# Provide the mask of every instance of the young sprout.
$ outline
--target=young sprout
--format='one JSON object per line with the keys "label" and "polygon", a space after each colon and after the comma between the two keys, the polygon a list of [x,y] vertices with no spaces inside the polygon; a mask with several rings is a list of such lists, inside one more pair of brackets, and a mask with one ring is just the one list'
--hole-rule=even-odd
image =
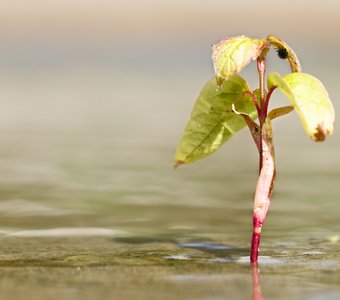
{"label": "young sprout", "polygon": [[[326,136],[332,134],[335,115],[333,106],[323,85],[320,81],[311,75],[303,73],[298,59],[293,50],[284,42],[272,34],[263,39],[250,38],[245,36],[239,36],[225,39],[212,46],[212,55],[215,71],[215,78],[208,81],[201,91],[197,99],[176,151],[175,160],[175,167],[197,161],[213,153],[242,128],[247,126],[256,145],[259,155],[259,176],[255,192],[253,216],[253,231],[250,255],[251,262],[257,264],[259,247],[262,227],[268,211],[276,175],[274,148],[271,121],[292,111],[296,111],[307,134],[313,141],[324,141]],[[292,72],[283,77],[275,72],[271,73],[266,77],[266,55],[272,46],[276,51],[279,57],[288,61]],[[256,61],[259,78],[259,87],[252,92],[245,80],[237,74],[253,60]],[[273,93],[277,88],[286,95],[291,105],[274,109],[268,113],[268,106]]]}

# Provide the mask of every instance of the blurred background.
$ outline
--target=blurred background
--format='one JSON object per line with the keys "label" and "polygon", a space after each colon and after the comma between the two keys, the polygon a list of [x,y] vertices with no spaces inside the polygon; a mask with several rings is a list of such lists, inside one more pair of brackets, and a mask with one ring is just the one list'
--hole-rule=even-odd
{"label": "blurred background", "polygon": [[[253,195],[258,173],[257,151],[247,130],[243,130],[213,155],[192,165],[183,166],[174,171],[172,166],[176,147],[198,93],[207,80],[214,76],[210,46],[224,38],[242,34],[260,38],[273,34],[287,42],[298,55],[304,70],[320,79],[326,87],[337,111],[339,107],[340,31],[340,4],[338,0],[260,1],[244,0],[231,1],[157,0],[0,0],[0,210],[1,266],[0,289],[2,299],[75,299],[130,299],[248,299],[252,291],[247,262],[252,224]],[[261,248],[265,260],[261,267],[263,292],[269,299],[339,299],[340,186],[339,121],[335,125],[335,134],[322,143],[314,143],[307,136],[293,111],[273,123],[278,172],[275,192],[263,233]],[[289,66],[272,51],[268,58],[268,71],[275,70],[282,74],[289,73]],[[253,62],[242,73],[253,89],[257,87],[256,68]],[[272,107],[288,104],[286,100],[277,90],[272,97]]]}
{"label": "blurred background", "polygon": [[[317,77],[324,83],[337,111],[340,61],[339,24],[340,3],[334,0],[314,1],[308,0],[276,2],[267,0],[253,1],[180,1],[64,0],[52,1],[32,0],[26,1],[0,1],[0,208],[2,228],[5,233],[18,228],[48,228],[60,226],[95,226],[114,227],[141,231],[157,223],[163,231],[181,225],[190,227],[223,224],[219,230],[226,231],[228,212],[233,221],[248,237],[251,219],[252,198],[257,176],[257,154],[247,131],[243,131],[212,156],[196,164],[182,167],[175,172],[172,168],[175,149],[194,102],[202,86],[213,74],[210,45],[224,38],[241,34],[261,38],[271,33],[283,39],[295,50],[305,71]],[[337,131],[324,143],[314,144],[305,134],[295,114],[291,114],[274,123],[278,165],[277,196],[273,205],[273,211],[300,214],[307,210],[319,215],[320,205],[331,222],[339,217],[338,190],[340,158],[338,150],[340,139]],[[289,72],[288,64],[273,54],[269,57],[269,70],[276,69],[282,74]],[[251,64],[243,73],[252,87],[256,88],[255,65]],[[286,101],[277,91],[272,100],[273,107]],[[312,220],[297,219],[290,226],[314,224]]]}

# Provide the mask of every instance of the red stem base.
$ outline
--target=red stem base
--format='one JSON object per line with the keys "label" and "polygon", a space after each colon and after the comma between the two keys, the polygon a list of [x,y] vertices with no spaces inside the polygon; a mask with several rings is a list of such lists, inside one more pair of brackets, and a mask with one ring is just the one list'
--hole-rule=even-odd
{"label": "red stem base", "polygon": [[253,232],[251,247],[250,259],[251,263],[257,263],[258,259],[259,248],[260,242],[261,233],[259,232]]}

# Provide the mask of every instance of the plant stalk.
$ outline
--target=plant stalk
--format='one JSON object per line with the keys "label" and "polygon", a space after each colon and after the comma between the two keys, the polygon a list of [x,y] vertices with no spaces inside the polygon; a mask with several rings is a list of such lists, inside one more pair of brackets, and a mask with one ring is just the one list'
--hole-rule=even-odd
{"label": "plant stalk", "polygon": [[260,158],[262,163],[255,193],[253,217],[253,231],[251,249],[250,257],[251,263],[257,263],[260,241],[262,227],[266,217],[269,207],[276,174],[275,163],[275,157],[272,133],[272,128],[270,119],[267,117],[261,128],[261,149]]}
{"label": "plant stalk", "polygon": [[[266,94],[265,85],[266,62],[266,58],[264,55],[262,58],[261,54],[257,60],[257,70],[259,74],[259,80],[260,100],[260,109],[258,113],[258,115],[260,126],[260,134],[262,137],[262,130],[263,124],[266,118],[266,114],[263,113],[267,110],[265,108],[267,100],[266,102],[265,92]],[[262,138],[260,138],[259,163],[259,173],[261,172],[262,166],[262,147],[261,142],[262,144]]]}
{"label": "plant stalk", "polygon": [[[260,105],[261,109],[263,108],[265,101],[265,82],[266,64],[266,58],[265,56],[263,57],[260,56],[257,61],[257,68],[259,75],[259,80],[260,98]],[[260,119],[260,116],[259,117]]]}
{"label": "plant stalk", "polygon": [[257,263],[258,257],[261,234],[262,227],[266,217],[269,208],[272,191],[275,180],[276,171],[275,166],[275,157],[272,133],[272,127],[271,122],[267,115],[268,104],[272,90],[266,98],[265,84],[266,62],[266,56],[260,56],[257,61],[257,67],[259,75],[260,101],[260,114],[258,115],[260,126],[259,159],[259,176],[256,189],[254,201],[253,222],[253,231],[250,257],[251,263]]}

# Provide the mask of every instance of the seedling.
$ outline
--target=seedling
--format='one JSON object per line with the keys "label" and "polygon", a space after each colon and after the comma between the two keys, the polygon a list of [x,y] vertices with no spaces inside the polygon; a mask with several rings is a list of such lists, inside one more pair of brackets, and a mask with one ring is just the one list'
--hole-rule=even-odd
{"label": "seedling", "polygon": [[[216,76],[207,82],[201,91],[195,104],[178,146],[175,158],[175,166],[192,163],[213,153],[242,128],[247,125],[259,153],[259,176],[255,193],[253,217],[253,232],[251,246],[250,259],[252,263],[257,263],[261,232],[269,207],[275,180],[276,171],[271,121],[292,111],[296,111],[307,134],[313,141],[324,141],[326,136],[332,134],[335,116],[334,109],[327,92],[322,83],[310,74],[303,73],[298,59],[293,50],[284,42],[272,34],[263,39],[259,39],[240,36],[225,39],[212,46],[212,55]],[[278,57],[288,61],[292,72],[287,75],[281,76],[275,72],[269,74],[266,80],[266,57],[268,52],[272,47],[276,50]],[[252,61],[256,60],[259,77],[259,87],[252,92],[244,79],[236,74]],[[291,105],[274,109],[268,112],[268,106],[273,93],[277,88],[286,95]]]}

